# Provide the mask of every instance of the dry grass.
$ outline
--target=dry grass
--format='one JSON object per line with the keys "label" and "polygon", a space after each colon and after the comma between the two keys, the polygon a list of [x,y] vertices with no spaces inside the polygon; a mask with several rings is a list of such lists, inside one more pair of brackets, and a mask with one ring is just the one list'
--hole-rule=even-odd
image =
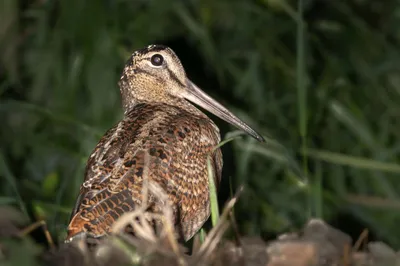
{"label": "dry grass", "polygon": [[[144,264],[147,259],[155,254],[176,261],[177,265],[199,265],[209,262],[219,243],[221,243],[224,235],[229,226],[229,220],[231,212],[241,193],[243,190],[242,186],[236,194],[226,205],[212,230],[207,234],[203,242],[200,246],[193,249],[191,258],[187,256],[187,249],[177,242],[178,233],[175,231],[173,212],[168,196],[161,186],[149,179],[148,172],[149,155],[147,153],[145,158],[143,178],[142,199],[142,204],[133,211],[124,214],[116,221],[112,227],[110,236],[99,244],[94,251],[94,256],[96,261],[103,261],[113,254],[112,250],[117,247],[123,252],[130,263],[137,264]],[[154,213],[147,211],[150,197],[157,203],[161,211],[160,213]],[[74,245],[79,248],[86,258],[89,252],[84,239],[80,239]],[[216,193],[215,189],[210,191],[211,201],[216,201],[217,197],[212,195]],[[126,233],[126,228],[132,228],[134,236]],[[214,206],[218,204],[217,202],[211,202]],[[214,180],[211,175],[210,180]],[[212,175],[211,171],[208,173]]]}

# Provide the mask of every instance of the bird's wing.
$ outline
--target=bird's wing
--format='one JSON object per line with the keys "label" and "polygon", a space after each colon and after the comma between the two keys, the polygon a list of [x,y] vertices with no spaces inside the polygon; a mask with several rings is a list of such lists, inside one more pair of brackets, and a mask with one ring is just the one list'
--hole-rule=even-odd
{"label": "bird's wing", "polygon": [[[142,203],[142,186],[144,174],[147,173],[149,180],[157,182],[169,196],[176,218],[175,223],[182,232],[185,239],[190,238],[201,226],[209,216],[209,200],[207,166],[207,157],[219,140],[219,131],[210,119],[204,117],[197,117],[178,108],[167,105],[154,105],[143,104],[137,106],[119,123],[105,134],[94,150],[88,161],[84,180],[69,227],[69,237],[83,231],[99,236],[108,233],[112,224],[124,213],[132,210]],[[222,165],[221,151],[217,150],[212,155],[212,163],[215,175],[215,180],[219,182]],[[148,199],[150,205],[155,202],[155,196]],[[154,205],[152,211],[157,212],[158,207]]]}

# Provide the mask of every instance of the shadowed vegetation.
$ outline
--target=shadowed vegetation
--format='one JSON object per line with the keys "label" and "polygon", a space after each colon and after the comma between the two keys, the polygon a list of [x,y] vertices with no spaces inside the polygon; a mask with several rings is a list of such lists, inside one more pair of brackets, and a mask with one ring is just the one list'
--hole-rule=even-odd
{"label": "shadowed vegetation", "polygon": [[[3,0],[0,7],[0,115],[2,123],[0,133],[0,205],[15,205],[32,221],[46,219],[51,234],[60,241],[65,235],[65,228],[83,178],[83,170],[88,156],[104,132],[121,118],[122,112],[117,82],[124,63],[134,50],[153,43],[169,45],[180,58],[191,80],[269,138],[267,145],[261,145],[249,137],[239,138],[223,146],[224,160],[224,174],[219,194],[220,206],[244,183],[245,189],[234,208],[240,234],[270,236],[286,230],[300,228],[311,217],[320,217],[356,237],[367,227],[375,237],[400,248],[399,213],[400,181],[400,49],[400,6],[398,0],[374,1],[357,0],[345,1],[304,0],[218,1],[130,1],[126,0],[110,1],[53,0],[33,1]],[[221,128],[223,137],[233,129],[220,120],[214,119]]]}

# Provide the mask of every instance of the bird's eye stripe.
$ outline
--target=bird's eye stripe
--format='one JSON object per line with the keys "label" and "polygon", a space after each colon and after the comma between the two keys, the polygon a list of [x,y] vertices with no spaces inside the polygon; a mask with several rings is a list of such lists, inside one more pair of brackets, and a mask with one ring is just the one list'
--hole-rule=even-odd
{"label": "bird's eye stripe", "polygon": [[167,70],[171,79],[178,83],[180,86],[185,87],[185,86],[186,85],[181,82],[173,71],[167,67]]}

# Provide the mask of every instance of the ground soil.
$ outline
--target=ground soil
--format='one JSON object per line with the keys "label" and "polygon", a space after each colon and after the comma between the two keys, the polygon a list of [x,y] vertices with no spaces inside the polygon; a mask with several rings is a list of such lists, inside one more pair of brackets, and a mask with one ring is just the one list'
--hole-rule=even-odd
{"label": "ground soil", "polygon": [[383,266],[400,265],[399,254],[382,242],[368,242],[366,238],[353,241],[348,235],[330,226],[320,219],[311,219],[300,232],[282,234],[275,239],[267,241],[257,237],[237,237],[235,241],[215,238],[205,246],[195,241],[191,256],[187,248],[180,246],[172,246],[165,243],[150,243],[149,241],[131,240],[125,237],[115,237],[106,241],[90,252],[85,243],[60,244],[51,249],[37,244],[30,236],[21,234],[21,229],[24,222],[21,215],[13,209],[2,207],[0,211],[0,265],[71,265],[75,266],[86,265],[204,265],[227,266],[233,265],[260,266],[291,266],[326,265]]}

